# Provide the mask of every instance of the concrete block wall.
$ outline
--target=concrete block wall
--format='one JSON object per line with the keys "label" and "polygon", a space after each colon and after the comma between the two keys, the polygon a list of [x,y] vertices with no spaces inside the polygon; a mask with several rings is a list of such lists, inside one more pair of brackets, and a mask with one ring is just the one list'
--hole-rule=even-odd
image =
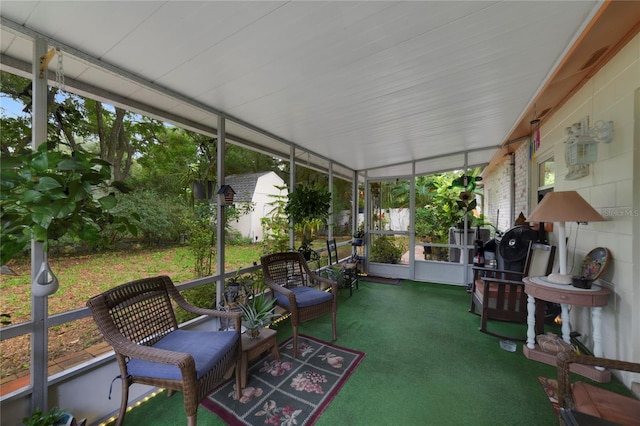
{"label": "concrete block wall", "polygon": [[[579,226],[574,223],[567,223],[568,249],[568,267],[577,268],[583,257],[592,249],[600,246],[608,248],[612,256],[611,265],[603,277],[613,291],[608,304],[602,311],[603,351],[606,357],[640,362],[640,295],[640,188],[640,35],[637,35],[593,77],[550,117],[541,123],[541,144],[536,157],[541,158],[553,155],[556,166],[556,178],[553,191],[575,190],[608,220],[604,222],[595,222]],[[614,137],[610,144],[599,143],[597,163],[590,165],[590,174],[577,180],[566,180],[567,168],[565,161],[565,128],[588,116],[590,128],[599,120],[614,122]],[[522,210],[527,215],[536,205],[537,162],[528,160],[528,147],[525,143],[516,154],[516,174],[515,185],[516,215]],[[497,167],[494,176],[485,177],[489,212],[499,206],[502,214],[506,177],[503,169],[509,165],[505,163],[503,168]],[[582,334],[584,343],[592,344],[593,333],[589,308],[574,307],[571,312],[571,327]],[[627,386],[632,387],[632,375],[622,373],[621,377]],[[557,245],[557,234],[550,234],[550,240]]]}

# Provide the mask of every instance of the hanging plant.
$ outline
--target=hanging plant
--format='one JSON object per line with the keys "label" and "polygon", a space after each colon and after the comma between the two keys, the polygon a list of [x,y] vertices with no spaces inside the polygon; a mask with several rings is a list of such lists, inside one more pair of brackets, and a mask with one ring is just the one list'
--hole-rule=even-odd
{"label": "hanging plant", "polygon": [[128,231],[136,236],[137,230],[126,217],[116,216],[109,212],[118,204],[112,188],[125,188],[124,184],[115,182],[110,185],[111,173],[111,165],[105,161],[85,153],[77,152],[70,154],[48,150],[47,144],[43,144],[35,151],[26,150],[8,155],[2,154],[2,167],[0,183],[1,221],[1,256],[0,263],[4,265],[15,256],[28,248],[32,239],[43,244],[46,253],[49,240],[59,239],[63,236],[70,236],[86,242],[95,243],[106,237],[101,231],[107,225],[112,226],[121,231]]}

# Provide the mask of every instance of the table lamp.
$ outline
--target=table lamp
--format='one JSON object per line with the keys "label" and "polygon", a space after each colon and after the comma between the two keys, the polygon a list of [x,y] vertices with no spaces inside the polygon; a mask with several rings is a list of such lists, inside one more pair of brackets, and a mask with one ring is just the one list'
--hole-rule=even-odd
{"label": "table lamp", "polygon": [[567,255],[565,222],[583,222],[606,221],[603,217],[575,191],[560,191],[547,193],[536,207],[531,213],[527,219],[528,222],[552,222],[557,223],[558,231],[559,273],[555,274],[550,274],[547,278],[548,281],[558,284],[572,284],[572,276],[567,273]]}

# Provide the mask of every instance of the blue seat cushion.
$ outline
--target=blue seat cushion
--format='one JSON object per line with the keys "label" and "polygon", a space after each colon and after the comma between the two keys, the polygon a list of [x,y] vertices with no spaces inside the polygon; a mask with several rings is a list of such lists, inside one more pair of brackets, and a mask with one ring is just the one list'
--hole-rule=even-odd
{"label": "blue seat cushion", "polygon": [[[199,379],[213,368],[233,346],[239,338],[238,333],[234,331],[201,331],[175,330],[152,346],[156,348],[191,354],[194,359],[197,379]],[[131,359],[128,363],[128,371],[131,375],[173,380],[182,380],[180,369],[174,365],[154,362],[138,359]]]}
{"label": "blue seat cushion", "polygon": [[[302,308],[319,304],[329,301],[333,299],[333,295],[327,292],[304,286],[289,288],[294,293],[298,308]],[[286,296],[276,291],[275,296],[279,304],[288,308],[290,308],[288,300]]]}

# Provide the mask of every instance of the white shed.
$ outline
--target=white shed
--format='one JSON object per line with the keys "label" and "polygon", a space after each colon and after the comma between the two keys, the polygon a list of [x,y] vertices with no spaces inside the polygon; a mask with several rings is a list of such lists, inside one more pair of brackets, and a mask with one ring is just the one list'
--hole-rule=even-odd
{"label": "white shed", "polygon": [[253,211],[247,215],[242,216],[236,221],[230,223],[230,226],[240,232],[242,236],[250,238],[253,243],[262,241],[263,237],[261,222],[261,218],[269,216],[274,207],[270,204],[277,200],[275,196],[280,195],[286,196],[288,193],[288,189],[279,189],[276,187],[285,187],[285,181],[272,171],[240,175],[232,175],[225,177],[225,184],[231,186],[235,192],[234,205],[253,203],[254,207]]}

